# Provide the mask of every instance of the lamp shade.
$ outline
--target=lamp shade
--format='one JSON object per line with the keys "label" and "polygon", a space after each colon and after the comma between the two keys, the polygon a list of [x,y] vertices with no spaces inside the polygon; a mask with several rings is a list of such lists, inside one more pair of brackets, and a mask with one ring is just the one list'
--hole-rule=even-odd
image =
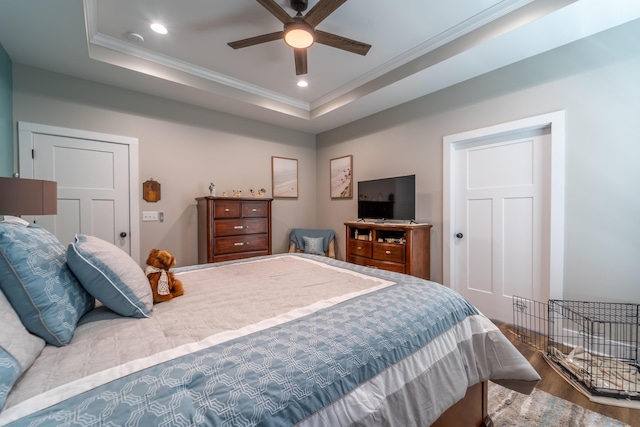
{"label": "lamp shade", "polygon": [[286,24],[283,37],[285,42],[291,47],[296,48],[306,48],[312,45],[315,42],[313,29],[308,25],[300,21],[296,21],[291,23]]}
{"label": "lamp shade", "polygon": [[25,215],[48,215],[57,213],[57,183],[54,181],[31,179],[0,177],[0,215],[12,215],[16,216]]}

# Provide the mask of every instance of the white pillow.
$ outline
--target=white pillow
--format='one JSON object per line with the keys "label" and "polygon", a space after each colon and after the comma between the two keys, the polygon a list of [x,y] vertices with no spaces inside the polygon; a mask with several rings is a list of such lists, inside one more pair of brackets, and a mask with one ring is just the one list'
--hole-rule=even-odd
{"label": "white pillow", "polygon": [[77,234],[74,242],[70,243],[67,250],[67,263],[86,291],[111,310],[123,316],[141,318],[151,316],[153,305],[152,291],[148,280],[141,267],[126,253],[114,245],[96,237]]}
{"label": "white pillow", "polygon": [[4,405],[6,398],[16,381],[32,364],[42,350],[45,344],[44,340],[28,332],[21,322],[20,319],[2,292],[0,292],[0,325],[3,325],[0,329],[0,411]]}

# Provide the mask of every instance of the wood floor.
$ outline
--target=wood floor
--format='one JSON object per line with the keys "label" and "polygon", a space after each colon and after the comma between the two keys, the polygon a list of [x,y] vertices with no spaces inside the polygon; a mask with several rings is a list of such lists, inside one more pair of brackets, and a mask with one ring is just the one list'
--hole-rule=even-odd
{"label": "wood floor", "polygon": [[626,423],[634,427],[640,427],[640,410],[625,408],[609,405],[604,405],[591,402],[588,398],[570,384],[548,364],[541,352],[535,348],[526,344],[520,342],[512,331],[509,325],[496,321],[493,322],[500,327],[503,333],[529,361],[542,378],[537,387],[541,390],[553,395],[572,402],[588,409],[616,419]]}

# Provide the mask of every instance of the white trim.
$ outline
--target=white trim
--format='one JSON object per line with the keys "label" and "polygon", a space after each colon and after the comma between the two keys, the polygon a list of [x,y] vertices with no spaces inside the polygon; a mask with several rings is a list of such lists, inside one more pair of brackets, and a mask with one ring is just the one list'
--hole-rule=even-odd
{"label": "white trim", "polygon": [[447,136],[443,137],[443,284],[457,290],[452,275],[454,269],[453,238],[455,219],[455,203],[452,186],[455,181],[455,152],[457,144],[464,143],[481,138],[485,138],[516,131],[523,131],[550,127],[551,139],[550,189],[549,276],[542,281],[549,283],[549,299],[562,299],[564,294],[564,219],[565,123],[565,111],[559,111]]}
{"label": "white trim", "polygon": [[18,122],[18,161],[20,176],[24,178],[33,178],[34,174],[31,152],[34,146],[33,139],[33,134],[42,134],[53,135],[127,145],[129,154],[129,233],[131,256],[139,265],[140,261],[140,225],[138,220],[139,216],[139,143],[137,138],[88,131],[24,122]]}

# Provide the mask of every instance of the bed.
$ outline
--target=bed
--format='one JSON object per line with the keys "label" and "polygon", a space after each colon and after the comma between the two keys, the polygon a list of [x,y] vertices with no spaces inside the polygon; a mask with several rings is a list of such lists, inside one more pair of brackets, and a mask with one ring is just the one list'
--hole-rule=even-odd
{"label": "bed", "polygon": [[[75,426],[103,425],[154,426],[202,425],[213,426],[375,426],[482,425],[490,422],[486,416],[486,381],[490,381],[529,394],[541,377],[488,319],[448,287],[407,275],[372,269],[321,256],[302,254],[280,254],[235,261],[176,268],[173,273],[183,283],[185,295],[153,306],[144,285],[142,269],[121,250],[99,239],[81,235],[66,247],[38,226],[0,225],[0,305],[9,318],[1,320],[15,326],[13,337],[0,337],[0,355],[18,364],[12,379],[3,373],[1,356],[0,425]],[[32,273],[38,257],[46,259],[45,288],[72,287],[65,304],[77,309],[56,310],[49,320],[43,303],[38,307],[40,326],[25,311],[25,298],[37,307],[40,287],[30,285],[19,267],[24,263]],[[70,330],[53,331],[61,320]],[[64,300],[64,292],[49,300]]]}

